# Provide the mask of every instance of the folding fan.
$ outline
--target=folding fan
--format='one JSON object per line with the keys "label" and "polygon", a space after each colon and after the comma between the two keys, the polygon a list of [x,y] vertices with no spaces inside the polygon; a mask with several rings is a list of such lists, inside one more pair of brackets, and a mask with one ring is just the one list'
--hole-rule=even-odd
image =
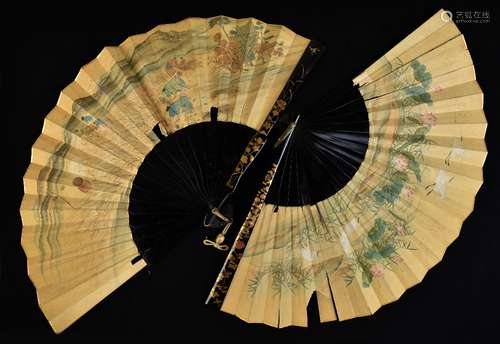
{"label": "folding fan", "polygon": [[[426,272],[440,260],[447,246],[457,237],[463,221],[472,210],[475,196],[482,182],[482,166],[487,152],[483,140],[487,124],[482,109],[483,98],[463,36],[442,10],[353,80],[355,85],[325,95],[325,100],[298,113],[287,107],[321,53],[323,47],[279,25],[271,25],[252,18],[238,20],[223,16],[206,19],[190,18],[174,24],[159,26],[145,34],[133,36],[117,47],[106,47],[95,60],[84,66],[73,83],[63,90],[56,106],[46,117],[42,133],[32,148],[32,161],[24,177],[25,193],[21,207],[23,224],[22,245],[28,258],[28,273],[36,288],[40,307],[56,332],[62,331],[149,263],[155,264],[178,238],[192,230],[206,230],[206,249],[219,249],[227,258],[206,301],[244,320],[276,326],[307,325],[306,308],[312,293],[316,291],[321,321],[342,320],[373,313],[382,305],[395,300],[408,288],[422,280]],[[241,182],[252,168],[262,169],[250,209],[243,209],[236,196]],[[236,212],[249,211],[239,224]],[[253,162],[268,159],[262,166]]]}

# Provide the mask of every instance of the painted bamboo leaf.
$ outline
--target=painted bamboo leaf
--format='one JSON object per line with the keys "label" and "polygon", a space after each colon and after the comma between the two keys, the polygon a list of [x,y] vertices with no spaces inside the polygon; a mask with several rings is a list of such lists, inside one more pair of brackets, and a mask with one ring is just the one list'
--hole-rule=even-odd
{"label": "painted bamboo leaf", "polygon": [[368,271],[367,270],[363,270],[362,275],[362,283],[365,288],[369,287],[373,279],[373,278],[372,274]]}
{"label": "painted bamboo leaf", "polygon": [[381,256],[385,258],[391,257],[395,252],[396,251],[394,245],[391,243],[389,243],[385,245],[379,250]]}
{"label": "painted bamboo leaf", "polygon": [[364,257],[368,260],[378,259],[382,257],[378,250],[374,247],[370,247],[364,254]]}

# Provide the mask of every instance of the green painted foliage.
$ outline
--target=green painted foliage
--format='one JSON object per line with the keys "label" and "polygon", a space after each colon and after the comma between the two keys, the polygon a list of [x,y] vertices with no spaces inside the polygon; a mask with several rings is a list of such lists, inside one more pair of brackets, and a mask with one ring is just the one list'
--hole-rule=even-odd
{"label": "green painted foliage", "polygon": [[371,247],[367,249],[363,256],[368,260],[378,259],[382,258],[382,256],[378,250],[374,247]]}
{"label": "green painted foliage", "polygon": [[430,85],[432,81],[432,76],[427,70],[426,66],[418,61],[419,60],[415,60],[410,63],[410,65],[414,72],[414,77],[416,81],[420,82],[425,89],[427,89]]}
{"label": "green painted foliage", "polygon": [[373,192],[374,199],[377,203],[382,204],[386,203],[393,204],[398,198],[401,191],[404,186],[404,182],[401,180],[394,180],[393,182],[384,186],[380,189]]}
{"label": "green painted foliage", "polygon": [[[371,229],[369,230],[360,250],[356,250],[346,267],[344,279],[348,286],[353,281],[356,273],[361,273],[363,287],[369,287],[374,277],[384,274],[379,269],[397,263],[398,249],[414,249],[409,241],[402,238],[414,233],[408,228],[409,219],[395,213],[394,203],[398,200],[403,189],[410,181],[410,175],[414,174],[419,184],[422,178],[421,163],[422,155],[421,146],[430,143],[426,136],[432,125],[423,122],[420,104],[432,105],[432,99],[428,90],[432,82],[432,77],[425,65],[414,59],[408,66],[401,64],[400,68],[394,71],[394,80],[395,86],[402,91],[398,93],[396,103],[400,111],[400,127],[394,143],[390,150],[390,158],[386,169],[383,174],[384,181],[371,193],[372,197],[368,205],[370,209],[378,214]],[[383,209],[387,210],[392,216],[388,218],[383,218],[380,212]],[[410,68],[414,72],[409,75],[405,72]],[[407,158],[407,165],[400,156],[401,155]]]}
{"label": "green painted foliage", "polygon": [[376,241],[380,239],[384,233],[385,229],[386,229],[387,223],[381,218],[377,218],[375,221],[374,225],[370,231],[368,233],[368,238],[372,241]]}

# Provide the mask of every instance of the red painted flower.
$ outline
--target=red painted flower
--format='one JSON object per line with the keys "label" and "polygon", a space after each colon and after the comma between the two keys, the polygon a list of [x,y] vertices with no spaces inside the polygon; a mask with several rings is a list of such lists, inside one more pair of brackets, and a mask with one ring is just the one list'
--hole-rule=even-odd
{"label": "red painted flower", "polygon": [[91,188],[91,182],[80,177],[77,177],[73,179],[73,185],[77,187],[81,192],[87,193]]}

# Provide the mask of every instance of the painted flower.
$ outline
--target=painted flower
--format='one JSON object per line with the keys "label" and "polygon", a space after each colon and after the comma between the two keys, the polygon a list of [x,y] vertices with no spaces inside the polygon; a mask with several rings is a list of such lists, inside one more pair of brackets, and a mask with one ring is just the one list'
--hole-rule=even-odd
{"label": "painted flower", "polygon": [[440,85],[436,85],[431,88],[431,92],[439,92],[443,90],[443,89]]}
{"label": "painted flower", "polygon": [[407,230],[405,226],[401,224],[398,224],[396,227],[396,232],[397,234],[403,236],[401,235],[405,235],[407,234]]}
{"label": "painted flower", "polygon": [[287,104],[287,102],[281,99],[279,99],[276,101],[276,105],[277,107],[280,111],[284,110]]}
{"label": "painted flower", "polygon": [[77,177],[73,179],[73,185],[77,187],[81,192],[86,193],[90,191],[91,187],[91,182],[81,177]]}
{"label": "painted flower", "polygon": [[420,116],[421,123],[429,127],[435,126],[437,117],[431,112],[422,112]]}
{"label": "painted flower", "polygon": [[409,164],[409,160],[405,155],[401,154],[399,154],[392,159],[392,164],[395,169],[401,172],[405,172],[408,168]]}
{"label": "painted flower", "polygon": [[378,263],[374,263],[369,266],[369,270],[373,277],[379,277],[383,275],[384,273],[384,266],[380,263],[376,262]]}
{"label": "painted flower", "polygon": [[179,72],[182,71],[192,70],[196,68],[198,62],[194,59],[187,59],[183,57],[176,57],[171,59],[167,62],[167,63],[165,67],[167,70],[172,69],[178,70]]}
{"label": "painted flower", "polygon": [[402,188],[401,193],[401,194],[404,198],[409,199],[410,199],[414,192],[414,188],[407,184]]}

